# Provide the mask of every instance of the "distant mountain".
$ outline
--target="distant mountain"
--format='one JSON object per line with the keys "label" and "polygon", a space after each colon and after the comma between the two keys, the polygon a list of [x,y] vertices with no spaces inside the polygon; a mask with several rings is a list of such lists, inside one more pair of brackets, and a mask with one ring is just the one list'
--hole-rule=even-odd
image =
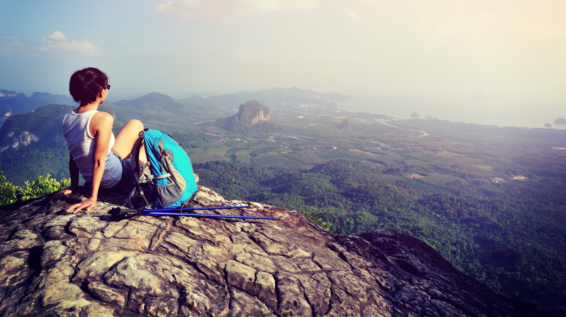
{"label": "distant mountain", "polygon": [[351,97],[337,93],[321,93],[314,91],[310,90],[306,90],[300,89],[296,87],[291,88],[281,88],[265,89],[256,91],[257,94],[270,95],[277,95],[291,97],[310,99],[315,100],[319,100],[324,103],[329,103],[333,102],[346,101]]}
{"label": "distant mountain", "polygon": [[305,90],[294,87],[292,88],[281,88],[267,89],[256,91],[242,91],[218,96],[204,97],[194,96],[190,98],[181,100],[180,101],[191,104],[228,109],[232,109],[235,104],[241,104],[253,99],[273,109],[283,109],[304,104],[321,106],[333,109],[337,107],[335,102],[344,101],[351,97],[335,93],[320,93],[310,90]]}
{"label": "distant mountain", "polygon": [[563,125],[566,124],[566,119],[564,118],[559,118],[555,120],[554,123],[559,125]]}
{"label": "distant mountain", "polygon": [[183,131],[191,127],[193,123],[203,121],[210,117],[217,118],[229,114],[197,104],[190,104],[176,100],[163,94],[154,92],[133,100],[122,100],[111,104],[105,103],[109,108],[115,111],[117,120],[124,123],[132,119],[137,119],[143,122],[147,128],[155,129],[159,129],[165,132],[171,133],[177,130]]}
{"label": "distant mountain", "polygon": [[[62,132],[60,126],[64,114],[71,110],[71,106],[55,104],[51,104],[39,108],[35,111],[30,113],[14,115],[7,119],[5,123],[0,129],[0,151],[4,151],[10,147],[16,148],[20,146],[27,146],[33,141],[38,141],[40,136],[42,140],[48,139],[53,140],[58,136],[62,136]],[[59,129],[55,129],[55,125],[59,125]]]}
{"label": "distant mountain", "polygon": [[11,106],[11,115],[31,112],[40,107],[45,105],[52,104],[75,105],[77,104],[68,96],[47,93],[35,92],[29,97],[22,93],[17,93],[13,91],[0,90],[0,104]]}
{"label": "distant mountain", "polygon": [[[17,96],[18,94],[14,91],[0,90],[0,98],[6,97],[7,98],[12,98]],[[19,94],[22,95],[25,97],[25,95],[23,94]]]}
{"label": "distant mountain", "polygon": [[114,103],[114,105],[121,107],[134,108],[137,110],[147,110],[170,111],[181,111],[185,110],[186,106],[185,104],[179,101],[175,100],[170,97],[166,95],[155,92],[153,92],[144,96],[131,100],[122,100]]}
{"label": "distant mountain", "polygon": [[7,117],[9,117],[11,114],[12,110],[10,106],[6,104],[0,104],[0,116]]}
{"label": "distant mountain", "polygon": [[268,107],[254,100],[250,100],[244,104],[239,105],[239,113],[224,119],[219,119],[214,123],[220,128],[231,131],[246,131],[252,129],[262,129],[260,130],[272,129],[277,126],[271,122],[270,111]]}
{"label": "distant mountain", "polygon": [[5,122],[7,118],[11,115],[12,111],[11,107],[8,105],[4,104],[0,104],[0,126]]}

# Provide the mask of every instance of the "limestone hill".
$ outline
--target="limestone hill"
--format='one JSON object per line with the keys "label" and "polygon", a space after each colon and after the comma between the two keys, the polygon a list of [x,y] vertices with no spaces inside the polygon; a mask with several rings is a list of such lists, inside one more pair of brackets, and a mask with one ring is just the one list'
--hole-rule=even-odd
{"label": "limestone hill", "polygon": [[227,118],[218,120],[214,123],[223,129],[231,131],[245,131],[253,128],[258,129],[269,129],[275,126],[271,121],[269,108],[255,100],[251,100],[239,106],[239,112],[236,114]]}
{"label": "limestone hill", "polygon": [[[495,294],[483,285],[455,269],[435,251],[423,242],[394,230],[365,233],[359,237],[342,236],[334,237],[298,213],[258,203],[251,203],[248,209],[222,210],[224,214],[264,215],[280,217],[277,221],[258,220],[247,222],[179,217],[160,217],[138,216],[128,220],[112,221],[107,214],[109,210],[125,201],[126,194],[103,194],[96,209],[74,215],[65,213],[64,208],[85,197],[79,194],[52,202],[47,197],[12,211],[3,211],[0,218],[0,316],[331,316],[543,316],[529,306]],[[195,206],[243,205],[243,201],[228,201],[209,189],[200,186]]]}
{"label": "limestone hill", "polygon": [[[31,112],[39,107],[49,104],[77,105],[68,95],[61,95],[46,93],[35,92],[29,97],[22,93],[18,93],[13,91],[0,90],[0,104],[8,105],[11,107],[10,111],[11,115]],[[5,116],[5,113],[1,114]]]}

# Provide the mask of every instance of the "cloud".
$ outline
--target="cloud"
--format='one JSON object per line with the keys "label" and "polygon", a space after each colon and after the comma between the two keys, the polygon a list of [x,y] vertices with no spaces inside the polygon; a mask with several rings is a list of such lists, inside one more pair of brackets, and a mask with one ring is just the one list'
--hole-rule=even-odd
{"label": "cloud", "polygon": [[307,11],[312,9],[318,5],[318,0],[170,0],[159,5],[155,10],[158,14],[173,16],[184,19],[197,20],[211,19],[216,20],[223,20],[236,16],[260,14],[269,12],[282,11]]}
{"label": "cloud", "polygon": [[66,35],[59,31],[56,31],[50,35],[46,38],[43,38],[42,41],[45,44],[39,48],[43,51],[57,50],[70,51],[87,52],[91,52],[98,49],[98,47],[85,39],[81,41],[72,40],[68,39]]}
{"label": "cloud", "polygon": [[17,36],[13,36],[9,37],[0,37],[0,51],[9,51],[23,46],[23,44],[19,39]]}
{"label": "cloud", "polygon": [[55,31],[54,33],[48,36],[48,39],[55,40],[64,40],[66,39],[66,35],[59,31]]}

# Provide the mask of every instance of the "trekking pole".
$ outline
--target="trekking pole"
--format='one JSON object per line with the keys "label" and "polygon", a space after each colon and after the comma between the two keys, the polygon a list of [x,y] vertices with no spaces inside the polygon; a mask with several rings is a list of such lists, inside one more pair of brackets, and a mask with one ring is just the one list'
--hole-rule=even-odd
{"label": "trekking pole", "polygon": [[188,213],[163,212],[156,211],[148,212],[144,212],[140,213],[143,215],[162,216],[177,216],[192,217],[215,218],[221,218],[244,219],[252,219],[273,220],[278,220],[281,218],[273,217],[249,216],[226,215],[210,214]]}
{"label": "trekking pole", "polygon": [[189,213],[184,213],[180,211],[209,210],[224,209],[246,208],[249,206],[220,206],[216,207],[201,207],[177,209],[148,209],[142,210],[130,209],[114,208],[109,211],[113,220],[129,219],[137,215],[166,216],[177,216],[192,217],[215,218],[247,219],[274,220],[279,220],[282,218],[272,217],[248,216],[226,215],[211,214]]}
{"label": "trekking pole", "polygon": [[183,211],[204,210],[226,209],[246,208],[250,207],[247,205],[243,206],[227,206],[207,207],[201,207],[189,208],[169,209],[145,209],[142,211],[143,213],[152,212],[162,212]]}

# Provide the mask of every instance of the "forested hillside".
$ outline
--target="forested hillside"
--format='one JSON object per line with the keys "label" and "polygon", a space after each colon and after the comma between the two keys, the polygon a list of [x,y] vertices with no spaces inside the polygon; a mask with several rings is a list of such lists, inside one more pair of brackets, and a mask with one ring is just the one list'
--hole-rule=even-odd
{"label": "forested hillside", "polygon": [[[67,105],[51,104],[36,109],[33,113],[17,114],[9,117],[0,129],[0,168],[9,182],[21,186],[27,181],[35,180],[38,176],[48,174],[57,179],[69,177],[68,166],[69,155],[62,131],[61,124],[65,114],[73,108]],[[98,110],[108,112],[114,116],[114,112],[102,104]],[[113,129],[116,134],[119,130],[121,123],[116,120]]]}

